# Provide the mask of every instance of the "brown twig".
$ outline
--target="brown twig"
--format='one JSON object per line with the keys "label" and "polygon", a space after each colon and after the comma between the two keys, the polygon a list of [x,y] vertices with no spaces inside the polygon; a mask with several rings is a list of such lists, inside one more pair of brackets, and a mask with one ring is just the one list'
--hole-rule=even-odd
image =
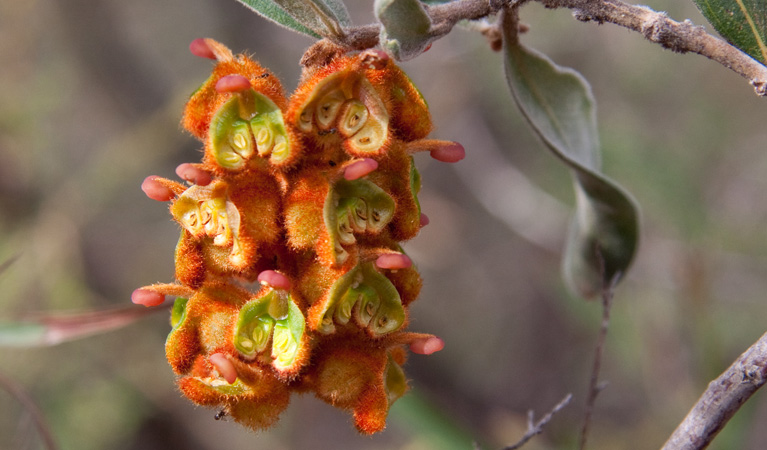
{"label": "brown twig", "polygon": [[46,449],[51,450],[57,450],[58,448],[52,433],[45,420],[42,413],[33,400],[21,386],[11,379],[0,373],[0,388],[8,392],[20,402],[31,417],[42,437]]}
{"label": "brown twig", "polygon": [[747,400],[762,386],[767,382],[767,333],[765,333],[728,368],[724,373],[710,383],[706,390],[662,448],[662,450],[696,450],[706,448],[718,433]]}
{"label": "brown twig", "polygon": [[594,21],[600,23],[613,23],[641,33],[649,40],[675,52],[684,53],[690,52],[699,54],[719,63],[747,79],[752,85],[759,96],[767,96],[767,67],[723,40],[708,34],[703,27],[696,26],[689,21],[679,22],[669,19],[665,13],[657,12],[647,7],[628,4],[620,0],[539,0],[544,6],[552,8],[567,8],[573,10],[575,17],[582,21]]}
{"label": "brown twig", "polygon": [[618,272],[609,283],[606,283],[602,290],[602,319],[596,345],[590,382],[589,391],[586,403],[583,426],[582,426],[579,445],[580,450],[585,449],[592,416],[598,394],[604,389],[605,385],[599,382],[599,377],[606,339],[609,326],[611,309],[614,293],[614,288],[621,276]]}
{"label": "brown twig", "polygon": [[501,450],[516,450],[520,448],[535,436],[542,433],[545,426],[552,420],[553,416],[566,407],[572,399],[572,394],[568,394],[544,416],[538,422],[534,422],[534,414],[531,409],[528,413],[528,427],[524,436],[516,443],[510,446],[504,448]]}
{"label": "brown twig", "polygon": [[[612,23],[640,33],[649,40],[675,52],[684,53],[690,52],[699,54],[719,63],[747,79],[759,96],[767,96],[767,67],[723,40],[707,33],[703,27],[694,25],[688,20],[678,22],[668,18],[665,13],[657,12],[647,7],[629,4],[619,0],[535,0],[549,8],[564,8],[571,9],[577,19],[585,22]],[[531,0],[460,0],[437,5],[426,8],[433,22],[429,38],[436,39],[449,33],[458,22],[464,20],[478,20],[495,14],[505,7],[518,6]],[[345,29],[343,35],[334,37],[334,43],[350,50],[362,50],[374,47],[378,44],[380,25],[372,24]]]}
{"label": "brown twig", "polygon": [[[494,14],[510,4],[519,2],[512,0],[459,0],[446,3],[425,7],[432,21],[430,36],[435,39],[448,34],[458,22],[464,20],[478,20]],[[353,50],[363,50],[378,45],[378,39],[380,32],[380,25],[374,24],[358,27],[353,27],[345,30],[345,35],[336,39],[335,43]]]}

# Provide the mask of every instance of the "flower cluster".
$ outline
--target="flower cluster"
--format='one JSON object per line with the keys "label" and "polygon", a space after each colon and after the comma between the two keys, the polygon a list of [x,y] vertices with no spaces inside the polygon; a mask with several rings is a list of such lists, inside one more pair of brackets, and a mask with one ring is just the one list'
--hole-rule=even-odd
{"label": "flower cluster", "polygon": [[336,55],[327,64],[306,68],[299,87],[288,100],[276,76],[245,55],[236,55],[215,40],[197,39],[191,47],[193,53],[216,60],[212,75],[188,100],[182,126],[205,144],[202,163],[180,165],[176,172],[187,184],[151,175],[141,186],[151,199],[170,202],[170,213],[182,229],[175,256],[177,283],[144,286],[133,293],[133,302],[147,306],[161,306],[166,295],[176,297],[171,314],[172,329],[166,341],[166,354],[182,392],[195,403],[216,408],[240,423],[258,430],[274,423],[294,392],[311,392],[326,402],[353,412],[356,427],[366,434],[383,430],[389,406],[408,389],[403,367],[408,350],[426,355],[442,348],[442,341],[431,335],[406,332],[409,305],[419,294],[422,280],[399,244],[415,236],[428,220],[421,212],[417,196],[421,181],[411,154],[428,150],[434,158],[451,163],[464,157],[463,147],[452,142],[425,139],[432,127],[426,103],[406,75],[381,51]]}

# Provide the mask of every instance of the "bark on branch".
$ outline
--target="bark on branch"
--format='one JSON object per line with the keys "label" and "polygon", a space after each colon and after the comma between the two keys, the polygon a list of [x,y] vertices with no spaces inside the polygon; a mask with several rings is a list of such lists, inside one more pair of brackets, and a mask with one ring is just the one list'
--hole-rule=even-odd
{"label": "bark on branch", "polygon": [[662,448],[662,450],[694,450],[706,448],[718,433],[746,401],[762,386],[767,382],[767,332],[737,359],[725,372],[712,382],[682,422],[677,428]]}
{"label": "bark on branch", "polygon": [[[502,8],[521,5],[529,1],[537,1],[549,8],[566,8],[572,10],[576,19],[586,22],[612,23],[640,33],[649,40],[675,52],[684,53],[690,52],[699,54],[719,63],[747,79],[759,96],[767,96],[767,67],[723,40],[707,33],[703,27],[694,25],[688,20],[678,22],[671,19],[664,13],[655,11],[647,7],[629,4],[619,0],[458,0],[449,3],[431,6],[427,10],[432,20],[431,39],[447,35],[460,20],[477,20],[498,13]],[[334,39],[335,44],[347,49],[362,50],[374,47],[378,44],[380,25],[373,24],[346,29],[344,34]]]}
{"label": "bark on branch", "polygon": [[767,67],[721,39],[708,34],[703,27],[694,25],[689,20],[678,22],[668,18],[666,14],[657,12],[647,7],[628,4],[620,0],[539,0],[546,6],[552,8],[570,8],[578,20],[613,23],[641,33],[649,40],[673,51],[681,53],[692,52],[708,57],[746,78],[752,85],[759,96],[767,96]]}

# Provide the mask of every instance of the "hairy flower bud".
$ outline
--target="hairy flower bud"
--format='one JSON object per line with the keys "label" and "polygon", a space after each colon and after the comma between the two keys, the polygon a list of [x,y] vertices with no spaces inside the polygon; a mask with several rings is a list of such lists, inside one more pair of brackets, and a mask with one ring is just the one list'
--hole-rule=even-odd
{"label": "hairy flower bud", "polygon": [[189,47],[195,55],[217,60],[211,76],[191,97],[184,112],[183,127],[204,143],[203,162],[178,166],[177,175],[192,185],[149,176],[141,187],[154,200],[170,202],[170,213],[182,229],[175,256],[177,284],[159,284],[140,288],[132,295],[134,303],[150,306],[164,304],[166,295],[176,297],[171,313],[171,330],[166,341],[166,354],[182,392],[195,403],[215,408],[253,430],[272,425],[288,404],[291,393],[311,391],[329,404],[352,411],[359,432],[374,433],[383,430],[390,405],[408,390],[403,367],[408,346],[416,353],[431,354],[445,344],[436,336],[406,332],[409,306],[421,292],[421,277],[399,244],[415,236],[426,222],[417,197],[422,181],[411,154],[427,150],[438,160],[454,162],[463,158],[463,148],[451,142],[424,139],[433,128],[426,103],[407,76],[380,50],[352,55],[335,54],[324,66],[307,69],[298,90],[287,100],[276,77],[247,56],[236,55],[215,40],[199,39]]}

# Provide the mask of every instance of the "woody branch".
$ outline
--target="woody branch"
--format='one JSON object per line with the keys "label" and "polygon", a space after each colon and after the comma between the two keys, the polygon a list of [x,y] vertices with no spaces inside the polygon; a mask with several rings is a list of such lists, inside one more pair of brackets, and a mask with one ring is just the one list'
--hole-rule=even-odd
{"label": "woody branch", "polygon": [[767,382],[767,333],[766,333],[747,350],[721,375],[710,383],[706,390],[665,444],[661,450],[696,450],[706,448],[728,421],[753,394]]}
{"label": "woody branch", "polygon": [[[647,7],[629,4],[619,0],[534,0],[549,8],[566,8],[572,10],[575,18],[583,22],[612,23],[640,33],[649,40],[675,52],[684,53],[697,53],[719,63],[748,80],[759,96],[767,96],[767,67],[721,39],[707,33],[703,27],[695,25],[688,20],[680,23],[671,19],[664,13],[655,11]],[[432,21],[432,37],[440,37],[446,34],[461,20],[477,20],[498,13],[502,8],[517,7],[532,0],[459,0],[448,3],[426,7]],[[344,36],[339,37],[336,43],[348,48],[360,50],[377,46],[380,25],[367,25],[348,29]]]}

